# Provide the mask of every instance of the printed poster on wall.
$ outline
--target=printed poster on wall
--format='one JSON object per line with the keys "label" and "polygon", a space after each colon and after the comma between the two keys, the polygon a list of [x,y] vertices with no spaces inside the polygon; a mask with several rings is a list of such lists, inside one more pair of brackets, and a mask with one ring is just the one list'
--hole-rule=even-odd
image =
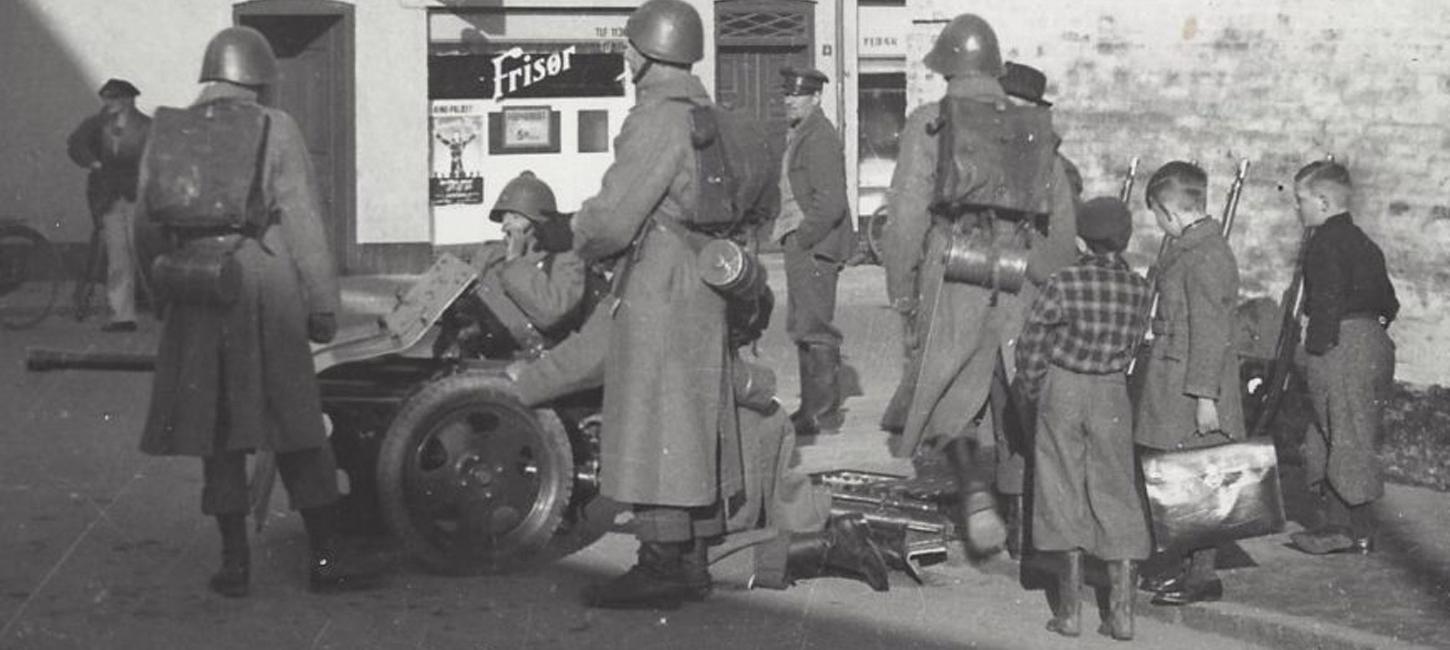
{"label": "printed poster on wall", "polygon": [[430,203],[435,206],[462,204],[481,204],[483,200],[483,166],[487,135],[484,112],[480,101],[434,101],[431,105],[431,158]]}

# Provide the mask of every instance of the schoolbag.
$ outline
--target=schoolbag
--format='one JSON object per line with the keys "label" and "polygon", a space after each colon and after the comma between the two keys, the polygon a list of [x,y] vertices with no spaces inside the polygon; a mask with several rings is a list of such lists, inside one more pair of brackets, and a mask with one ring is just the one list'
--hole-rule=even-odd
{"label": "schoolbag", "polygon": [[263,165],[270,121],[263,108],[254,103],[228,100],[219,100],[182,109],[163,107],[157,110],[151,126],[149,147],[143,163],[147,181],[142,190],[151,219],[163,225],[178,228],[227,228],[242,231],[263,229],[268,219],[261,191]]}
{"label": "schoolbag", "polygon": [[692,230],[720,237],[732,236],[772,218],[778,210],[778,197],[769,190],[778,183],[779,163],[773,160],[764,130],[754,118],[742,111],[726,110],[713,105],[690,103],[691,142],[696,154],[698,194],[695,211],[682,219],[683,224]]}
{"label": "schoolbag", "polygon": [[991,210],[1006,218],[1034,217],[1047,214],[1051,208],[1054,163],[1059,140],[1052,128],[1050,112],[1044,107],[1014,105],[1004,101],[992,103],[948,96],[941,100],[938,120],[932,126],[938,139],[938,158],[932,212],[953,218],[967,211]]}

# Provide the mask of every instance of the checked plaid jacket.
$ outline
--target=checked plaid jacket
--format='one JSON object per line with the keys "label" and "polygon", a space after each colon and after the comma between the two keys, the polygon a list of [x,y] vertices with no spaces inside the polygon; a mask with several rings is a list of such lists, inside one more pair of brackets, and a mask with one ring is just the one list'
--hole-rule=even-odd
{"label": "checked plaid jacket", "polygon": [[1148,304],[1151,299],[1151,287],[1145,279],[1130,269],[1120,255],[1103,256],[1086,254],[1074,265],[1059,271],[1049,278],[1029,310],[1016,351],[1021,397],[1036,403],[1050,363],[1082,374],[1106,374],[1125,371],[1137,346],[1146,333]]}

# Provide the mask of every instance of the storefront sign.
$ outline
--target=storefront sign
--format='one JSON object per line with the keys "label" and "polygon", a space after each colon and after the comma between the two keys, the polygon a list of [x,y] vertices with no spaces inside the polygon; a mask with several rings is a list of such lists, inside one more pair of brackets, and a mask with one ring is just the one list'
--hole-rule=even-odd
{"label": "storefront sign", "polygon": [[859,11],[859,56],[864,57],[904,57],[906,48],[906,35],[910,22],[904,6],[860,6]]}
{"label": "storefront sign", "polygon": [[580,52],[573,46],[560,49],[532,52],[517,46],[492,55],[434,55],[429,60],[430,99],[489,99],[599,97],[621,97],[625,93],[623,79],[624,65],[623,54],[616,52]]}
{"label": "storefront sign", "polygon": [[492,99],[496,101],[523,89],[570,70],[572,66],[572,58],[576,51],[575,45],[546,55],[525,54],[522,48],[515,47],[492,58],[493,70],[494,90]]}

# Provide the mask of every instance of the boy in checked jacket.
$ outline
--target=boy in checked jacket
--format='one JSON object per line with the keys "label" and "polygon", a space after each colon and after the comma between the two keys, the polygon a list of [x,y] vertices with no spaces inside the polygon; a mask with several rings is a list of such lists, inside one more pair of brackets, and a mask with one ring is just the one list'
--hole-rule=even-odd
{"label": "boy in checked jacket", "polygon": [[1131,214],[1121,200],[1101,196],[1085,203],[1076,216],[1077,230],[1087,249],[1077,263],[1051,275],[1030,308],[1017,349],[1018,392],[1024,403],[1035,404],[1035,421],[1032,541],[1039,552],[1057,555],[1062,562],[1055,593],[1050,593],[1054,614],[1046,629],[1067,636],[1079,636],[1083,551],[1107,562],[1110,582],[1110,614],[1098,631],[1120,640],[1133,638],[1134,561],[1149,556],[1149,530],[1135,485],[1132,416],[1125,373],[1136,347],[1146,332],[1150,284],[1131,270],[1121,256],[1132,234]]}

